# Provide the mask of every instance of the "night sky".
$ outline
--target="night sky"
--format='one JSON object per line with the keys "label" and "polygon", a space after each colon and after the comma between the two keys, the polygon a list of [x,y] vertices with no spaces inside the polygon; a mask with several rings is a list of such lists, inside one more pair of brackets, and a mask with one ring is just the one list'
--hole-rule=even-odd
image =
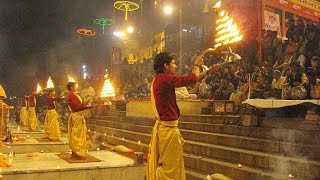
{"label": "night sky", "polygon": [[[66,73],[78,75],[82,64],[88,64],[89,70],[93,68],[92,73],[97,73],[102,72],[105,67],[108,55],[107,49],[108,43],[108,36],[103,36],[101,28],[93,24],[94,19],[103,17],[113,19],[113,17],[124,16],[113,12],[113,1],[109,0],[70,0],[66,1],[62,0],[27,0],[29,1],[17,0],[11,1],[10,0],[0,1],[0,82],[5,88],[9,95],[16,95],[20,96],[29,93],[33,90],[37,82],[44,84],[48,76],[52,76],[57,82],[64,81]],[[95,29],[98,35],[93,38],[80,37],[75,31],[79,28]],[[61,83],[62,88],[64,83]]]}

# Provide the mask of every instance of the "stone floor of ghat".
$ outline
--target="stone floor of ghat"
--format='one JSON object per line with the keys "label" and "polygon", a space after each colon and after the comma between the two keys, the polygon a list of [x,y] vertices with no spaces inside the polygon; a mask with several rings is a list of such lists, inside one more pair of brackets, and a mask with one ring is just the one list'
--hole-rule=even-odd
{"label": "stone floor of ghat", "polygon": [[[304,117],[294,118],[277,118],[257,117],[245,115],[213,115],[212,109],[203,107],[208,106],[202,102],[192,102],[191,105],[199,108],[190,108],[190,102],[179,102],[181,113],[179,128],[186,142],[184,146],[186,174],[188,180],[213,179],[222,178],[243,179],[315,179],[320,176],[320,120],[308,120]],[[62,134],[60,141],[46,141],[44,132],[41,126],[37,132],[29,132],[26,127],[19,126],[11,120],[8,127],[14,138],[14,143],[5,142],[2,151],[4,158],[11,163],[11,167],[2,167],[1,172],[3,179],[13,180],[38,179],[102,179],[145,179],[145,163],[137,163],[137,157],[129,153],[128,149],[137,152],[147,153],[154,120],[148,109],[150,108],[148,102],[131,102],[127,104],[126,111],[122,111],[115,108],[105,107],[98,107],[92,111],[93,116],[87,120],[88,136],[88,154],[99,161],[97,162],[69,162],[58,155],[65,154],[67,157],[70,153],[66,131],[65,122],[60,127]],[[10,152],[14,152],[15,157],[9,157]],[[113,147],[120,147],[123,151],[118,149]]]}

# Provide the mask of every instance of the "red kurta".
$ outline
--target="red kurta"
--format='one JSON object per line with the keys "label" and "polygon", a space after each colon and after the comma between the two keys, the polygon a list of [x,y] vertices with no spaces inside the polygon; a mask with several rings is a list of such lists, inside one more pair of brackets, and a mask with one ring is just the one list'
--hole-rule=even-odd
{"label": "red kurta", "polygon": [[181,75],[181,76],[163,73],[161,73],[156,75],[154,80],[153,83],[153,89],[156,106],[157,109],[160,117],[160,120],[165,121],[169,121],[178,120],[180,115],[180,110],[177,105],[176,101],[175,88],[177,87],[181,87],[191,85],[197,82],[198,81],[198,77],[194,74],[193,73],[186,75]]}
{"label": "red kurta", "polygon": [[35,96],[37,96],[35,94],[31,94],[29,97],[29,107],[35,107],[36,105],[36,100]]}
{"label": "red kurta", "polygon": [[72,112],[76,112],[81,111],[89,108],[87,107],[85,107],[85,105],[80,98],[80,96],[79,96],[74,93],[70,92],[70,93],[67,97],[67,99],[66,99],[69,106]]}
{"label": "red kurta", "polygon": [[28,97],[26,97],[22,99],[21,103],[21,107],[27,107],[27,105]]}
{"label": "red kurta", "polygon": [[46,105],[48,110],[55,109],[55,105],[54,102],[60,100],[60,98],[55,96],[48,96],[47,98]]}

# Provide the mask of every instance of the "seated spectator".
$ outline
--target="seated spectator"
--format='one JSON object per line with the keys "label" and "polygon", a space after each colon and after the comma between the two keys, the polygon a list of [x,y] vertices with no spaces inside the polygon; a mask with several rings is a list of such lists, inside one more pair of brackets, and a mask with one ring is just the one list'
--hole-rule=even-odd
{"label": "seated spectator", "polygon": [[290,87],[304,86],[305,87],[308,83],[309,82],[307,77],[305,73],[301,72],[301,67],[299,63],[297,62],[292,62],[290,65],[290,73],[287,77],[285,81],[285,85],[286,84]]}
{"label": "seated spectator", "polygon": [[269,96],[273,97],[277,99],[281,99],[282,90],[284,85],[284,83],[286,78],[283,76],[281,76],[281,72],[279,70],[275,70],[273,73],[273,78],[271,86],[271,90],[269,94]]}
{"label": "seated spectator", "polygon": [[242,104],[242,102],[248,98],[248,94],[249,88],[248,84],[244,78],[240,78],[238,81],[239,86],[237,90],[230,95],[229,100],[233,100],[235,103],[236,110],[240,110],[239,109]]}
{"label": "seated spectator", "polygon": [[202,81],[199,86],[199,90],[198,95],[199,98],[208,99],[210,99],[212,95],[210,94],[212,94],[211,91],[212,87],[211,87],[210,83],[212,79],[212,77],[210,76],[206,76]]}
{"label": "seated spectator", "polygon": [[269,63],[265,62],[262,67],[261,70],[261,72],[265,77],[268,82],[272,82],[273,76],[273,72],[272,67]]}
{"label": "seated spectator", "polygon": [[137,88],[136,94],[137,92],[137,97],[145,97],[149,95],[150,91],[150,84],[146,78],[144,78],[141,83]]}
{"label": "seated spectator", "polygon": [[221,84],[219,88],[215,91],[214,98],[216,100],[228,100],[232,92],[234,92],[235,89],[233,84],[230,81],[231,77],[230,76],[226,76],[221,80]]}
{"label": "seated spectator", "polygon": [[178,87],[180,88],[175,88],[176,99],[196,99],[197,97],[197,95],[195,94],[189,94],[189,93],[186,87]]}
{"label": "seated spectator", "polygon": [[298,57],[296,61],[299,62],[300,66],[301,66],[301,70],[304,71],[305,69],[306,58],[305,55],[299,52],[297,53],[299,53]]}
{"label": "seated spectator", "polygon": [[278,62],[280,61],[276,62],[276,63],[273,67],[276,69],[282,69],[284,65],[285,66],[289,65],[294,59],[296,55],[298,48],[298,43],[296,43],[293,39],[289,39],[288,42],[288,44],[285,51],[284,56],[284,62]]}
{"label": "seated spectator", "polygon": [[242,66],[238,66],[237,69],[237,71],[233,74],[235,74],[235,78],[239,80],[241,78],[245,78],[246,74],[247,74],[243,67]]}
{"label": "seated spectator", "polygon": [[266,96],[267,94],[265,93],[269,92],[270,88],[270,85],[271,83],[267,81],[264,75],[260,73],[260,75],[259,75],[256,83],[254,85],[253,83],[252,89],[252,93],[251,98],[259,98],[264,99],[262,98],[267,98]]}
{"label": "seated spectator", "polygon": [[271,86],[272,89],[282,89],[284,84],[283,84],[285,80],[285,77],[283,76],[281,76],[281,72],[278,70],[274,70],[273,74],[273,78]]}
{"label": "seated spectator", "polygon": [[316,56],[314,56],[311,60],[311,67],[308,68],[306,73],[309,81],[310,85],[313,86],[317,85],[317,79],[320,79],[320,69],[319,58]]}
{"label": "seated spectator", "polygon": [[256,82],[259,75],[260,75],[261,71],[259,65],[254,65],[254,72],[252,74],[252,81]]}

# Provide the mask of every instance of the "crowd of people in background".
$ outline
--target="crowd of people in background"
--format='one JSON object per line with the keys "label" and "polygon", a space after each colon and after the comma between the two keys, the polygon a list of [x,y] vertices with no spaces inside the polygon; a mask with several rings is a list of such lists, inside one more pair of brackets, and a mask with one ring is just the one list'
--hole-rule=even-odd
{"label": "crowd of people in background", "polygon": [[[286,38],[279,37],[277,31],[265,31],[262,46],[262,56],[263,62],[259,64],[250,63],[250,65],[241,61],[230,63],[224,66],[217,72],[210,74],[194,85],[189,87],[184,87],[176,89],[177,98],[181,99],[190,98],[195,99],[224,100],[234,100],[236,107],[240,107],[243,101],[249,98],[258,98],[265,99],[269,98],[282,99],[297,99],[320,98],[320,28],[310,21],[304,21],[301,19],[296,20],[291,19],[289,22],[290,25],[286,34]],[[113,81],[116,93],[121,99],[140,98],[149,99],[152,80],[154,76],[153,65],[153,60],[142,62],[140,69],[133,68],[121,74],[121,78],[117,81]],[[84,89],[79,93],[83,98],[94,97],[98,89],[97,83],[91,82],[86,82],[79,86]],[[39,120],[44,119],[44,114],[45,107],[42,98],[38,96],[37,101],[39,105],[36,109]],[[66,114],[62,118],[68,116],[67,106],[63,103],[58,103],[57,107],[59,114]],[[185,62],[180,72],[189,74],[192,64]],[[186,62],[193,62],[194,55]],[[208,58],[217,58],[211,56]]]}
{"label": "crowd of people in background", "polygon": [[[277,31],[265,31],[264,37],[262,42],[263,48],[263,62],[260,64],[252,64],[248,67],[239,62],[231,63],[220,69],[220,71],[207,75],[202,81],[191,87],[179,88],[177,91],[177,98],[197,97],[197,99],[228,100],[234,100],[237,105],[248,98],[256,98],[295,99],[320,98],[318,93],[315,93],[320,82],[320,28],[310,21],[305,22],[301,19],[295,20],[291,19],[289,22],[290,26],[287,31],[285,39],[279,37]],[[127,97],[148,97],[150,92],[150,86],[153,75],[152,73],[144,73],[139,80],[136,72],[131,74],[127,74],[125,85],[126,93]],[[188,73],[188,68],[192,65],[185,64],[183,68],[183,72]],[[182,91],[185,95],[186,90],[191,96],[180,96]],[[152,67],[151,63],[145,72],[151,72]]]}

